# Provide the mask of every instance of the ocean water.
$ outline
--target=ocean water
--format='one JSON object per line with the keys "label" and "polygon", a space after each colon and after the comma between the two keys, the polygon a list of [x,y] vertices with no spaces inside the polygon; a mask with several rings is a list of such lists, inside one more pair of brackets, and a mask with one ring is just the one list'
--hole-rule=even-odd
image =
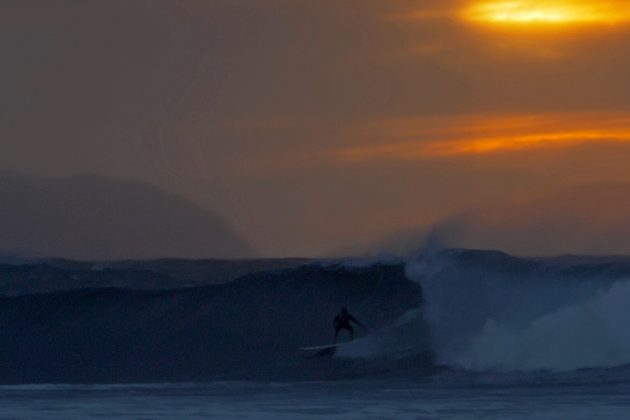
{"label": "ocean water", "polygon": [[[21,293],[0,297],[0,418],[231,418],[306,419],[313,418],[366,419],[518,418],[527,419],[630,419],[630,257],[601,257],[516,258],[497,251],[445,250],[405,260],[320,262],[292,268],[250,274],[224,284],[195,287],[147,289],[148,272],[139,277],[143,283],[120,288],[94,286],[65,288],[47,293]],[[356,340],[341,343],[334,355],[300,349],[332,342],[332,320],[342,305],[370,329],[358,329]],[[42,272],[41,264],[19,268],[27,281]],[[70,265],[56,270],[71,270],[59,278],[72,278],[74,268]]]}
{"label": "ocean water", "polygon": [[621,419],[630,416],[630,384],[603,384],[491,385],[459,386],[455,384],[420,384],[361,381],[346,382],[273,383],[223,382],[207,384],[85,385],[78,386],[62,385],[12,386],[0,388],[0,417],[20,419],[74,419],[99,418],[160,419],[189,418],[242,419],[470,419],[474,418],[547,419]]}

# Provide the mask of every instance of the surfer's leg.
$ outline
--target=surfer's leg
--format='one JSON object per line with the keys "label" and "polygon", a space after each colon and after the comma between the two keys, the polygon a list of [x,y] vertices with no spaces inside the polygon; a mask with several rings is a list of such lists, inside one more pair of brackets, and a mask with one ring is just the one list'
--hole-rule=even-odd
{"label": "surfer's leg", "polygon": [[350,334],[350,338],[351,342],[353,340],[354,330],[352,326],[348,326],[347,328]]}

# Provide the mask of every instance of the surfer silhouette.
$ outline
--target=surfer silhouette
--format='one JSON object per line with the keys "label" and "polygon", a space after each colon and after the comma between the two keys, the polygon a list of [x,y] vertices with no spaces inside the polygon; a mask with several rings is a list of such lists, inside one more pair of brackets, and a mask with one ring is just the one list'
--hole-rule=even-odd
{"label": "surfer silhouette", "polygon": [[349,331],[350,335],[350,340],[352,340],[354,335],[354,329],[350,323],[351,321],[355,323],[365,329],[367,328],[350,314],[344,306],[340,312],[335,318],[333,323],[335,331],[334,339],[336,344],[338,333],[343,329]]}

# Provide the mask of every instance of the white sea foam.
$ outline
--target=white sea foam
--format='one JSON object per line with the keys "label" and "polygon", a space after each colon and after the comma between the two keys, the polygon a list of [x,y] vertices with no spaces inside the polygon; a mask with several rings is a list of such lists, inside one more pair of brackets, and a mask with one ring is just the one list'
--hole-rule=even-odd
{"label": "white sea foam", "polygon": [[[424,316],[431,328],[432,348],[439,363],[471,370],[527,371],[536,370],[566,371],[583,368],[612,367],[630,364],[630,282],[600,275],[596,272],[586,275],[573,265],[572,270],[558,271],[554,261],[541,264],[534,270],[528,268],[521,270],[505,265],[498,270],[496,266],[488,266],[485,273],[482,264],[476,264],[474,268],[452,264],[452,254],[409,263],[408,276],[422,284],[426,301]],[[574,279],[566,273],[577,273]]]}

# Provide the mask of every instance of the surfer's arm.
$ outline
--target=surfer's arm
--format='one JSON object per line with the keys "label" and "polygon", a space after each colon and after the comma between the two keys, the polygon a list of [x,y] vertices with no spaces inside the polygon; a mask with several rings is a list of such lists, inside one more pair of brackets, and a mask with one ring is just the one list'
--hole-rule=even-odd
{"label": "surfer's arm", "polygon": [[367,330],[367,328],[360,322],[355,318],[352,316],[350,316],[350,320],[352,321],[363,328],[363,329]]}

